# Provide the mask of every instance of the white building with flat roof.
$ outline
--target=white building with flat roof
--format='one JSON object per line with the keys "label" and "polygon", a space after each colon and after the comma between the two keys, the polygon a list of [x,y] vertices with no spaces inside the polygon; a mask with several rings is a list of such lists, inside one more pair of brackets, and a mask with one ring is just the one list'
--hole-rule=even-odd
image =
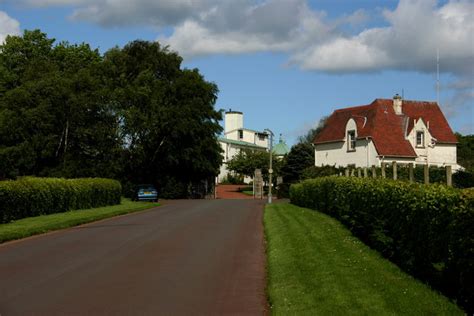
{"label": "white building with flat roof", "polygon": [[[218,176],[218,181],[219,183],[226,178],[229,173],[227,169],[227,163],[242,150],[267,151],[269,147],[269,135],[263,132],[244,128],[244,121],[243,112],[229,110],[225,114],[225,118],[224,135],[218,139],[223,150],[223,164],[221,165],[220,172]],[[245,179],[249,181],[251,179]]]}

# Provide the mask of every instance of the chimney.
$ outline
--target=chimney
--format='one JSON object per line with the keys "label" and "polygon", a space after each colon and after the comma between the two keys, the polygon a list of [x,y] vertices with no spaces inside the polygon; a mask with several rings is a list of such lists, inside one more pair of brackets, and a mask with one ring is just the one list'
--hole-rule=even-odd
{"label": "chimney", "polygon": [[402,97],[400,95],[396,94],[393,98],[393,106],[395,114],[400,115],[402,115]]}

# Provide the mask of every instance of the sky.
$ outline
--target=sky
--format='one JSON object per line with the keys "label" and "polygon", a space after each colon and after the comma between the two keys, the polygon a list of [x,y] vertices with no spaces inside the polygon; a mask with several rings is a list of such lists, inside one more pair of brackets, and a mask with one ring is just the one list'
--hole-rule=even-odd
{"label": "sky", "polygon": [[0,43],[9,35],[19,35],[25,30],[39,29],[58,42],[87,43],[103,53],[115,46],[122,46],[136,39],[157,41],[183,56],[183,68],[198,68],[206,80],[216,83],[220,90],[216,109],[243,111],[245,128],[260,130],[268,128],[292,145],[323,117],[331,114],[335,109],[371,103],[375,98],[391,98],[397,93],[410,100],[437,101],[437,60],[439,55],[439,102],[453,130],[465,135],[474,133],[474,1],[466,0],[435,1],[429,0],[239,0],[0,0]]}

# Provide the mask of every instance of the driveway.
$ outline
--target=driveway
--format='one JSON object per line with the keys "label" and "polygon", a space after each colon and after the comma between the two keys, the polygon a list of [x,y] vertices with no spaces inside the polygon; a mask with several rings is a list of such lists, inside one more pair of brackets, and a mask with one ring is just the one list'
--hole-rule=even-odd
{"label": "driveway", "polygon": [[186,200],[182,201],[171,201],[166,205],[136,214],[124,216],[20,241],[0,245],[0,316],[29,314],[42,315],[94,314],[187,315],[237,314],[256,315],[266,314],[265,279],[265,262],[262,221],[263,205],[262,201],[246,200]]}

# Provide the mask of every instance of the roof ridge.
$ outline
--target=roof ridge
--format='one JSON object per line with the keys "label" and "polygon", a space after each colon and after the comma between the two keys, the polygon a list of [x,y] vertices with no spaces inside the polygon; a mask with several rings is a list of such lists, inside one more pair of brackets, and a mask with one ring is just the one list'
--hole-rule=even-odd
{"label": "roof ridge", "polygon": [[363,105],[355,106],[347,108],[338,109],[334,110],[335,114],[337,112],[344,112],[356,109],[360,109],[366,107],[368,108],[372,105],[370,104],[366,105]]}
{"label": "roof ridge", "polygon": [[[430,101],[418,100],[402,99],[402,102],[419,103],[427,103],[431,104],[440,105],[435,101]],[[380,100],[381,101],[393,101],[393,99],[377,98],[373,101],[375,102]]]}

